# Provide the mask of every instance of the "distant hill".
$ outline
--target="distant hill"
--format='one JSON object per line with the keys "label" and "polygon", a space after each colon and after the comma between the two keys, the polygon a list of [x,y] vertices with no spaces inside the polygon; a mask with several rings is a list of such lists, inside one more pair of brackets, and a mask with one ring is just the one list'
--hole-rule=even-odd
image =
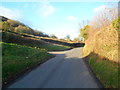
{"label": "distant hill", "polygon": [[2,25],[0,28],[0,30],[7,31],[11,31],[19,33],[24,33],[33,35],[45,37],[49,37],[49,35],[45,34],[42,32],[34,30],[33,29],[18,21],[12,20],[7,18],[3,16],[0,16],[0,22]]}
{"label": "distant hill", "polygon": [[[0,31],[1,29],[4,33],[3,36],[4,34],[3,38],[4,42],[9,42],[14,43],[12,42],[16,43],[16,39],[15,41],[13,40],[12,40],[13,38],[17,38],[17,36],[20,36],[26,38],[36,38],[44,41],[47,42],[58,44],[69,46],[75,47],[79,47],[84,46],[84,43],[77,43],[73,41],[67,41],[63,39],[57,39],[57,37],[53,35],[52,37],[48,35],[43,33],[44,32],[37,31],[33,29],[32,29],[24,24],[18,21],[12,20],[7,18],[3,16],[0,16],[0,23],[2,23],[2,27],[0,27]],[[9,37],[9,38],[7,37],[8,35]],[[10,40],[11,37],[12,39]],[[14,36],[16,37],[13,37]]]}

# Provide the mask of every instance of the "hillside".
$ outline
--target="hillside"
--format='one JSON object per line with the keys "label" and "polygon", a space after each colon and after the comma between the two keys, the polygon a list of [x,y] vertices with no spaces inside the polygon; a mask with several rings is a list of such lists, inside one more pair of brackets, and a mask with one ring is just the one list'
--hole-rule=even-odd
{"label": "hillside", "polygon": [[0,30],[6,31],[10,31],[20,33],[24,33],[33,35],[45,37],[50,37],[46,34],[45,34],[42,32],[34,30],[26,25],[18,21],[12,20],[7,18],[3,16],[0,16],[0,22],[2,26],[1,25]]}
{"label": "hillside", "polygon": [[[19,36],[21,36],[27,38],[34,38],[38,40],[42,40],[43,43],[43,41],[51,43],[64,45],[69,46],[75,47],[84,46],[84,43],[78,43],[74,41],[69,41],[62,39],[52,38],[52,37],[48,35],[43,33],[44,32],[33,30],[35,29],[32,29],[24,24],[18,21],[12,20],[2,16],[0,16],[0,23],[2,23],[2,27],[1,25],[0,30],[1,30],[5,33],[10,34],[8,35],[13,34]],[[5,37],[6,38],[8,37],[4,36],[3,36],[3,41]],[[4,40],[8,40],[10,39],[6,39]],[[12,41],[11,43],[13,43]]]}

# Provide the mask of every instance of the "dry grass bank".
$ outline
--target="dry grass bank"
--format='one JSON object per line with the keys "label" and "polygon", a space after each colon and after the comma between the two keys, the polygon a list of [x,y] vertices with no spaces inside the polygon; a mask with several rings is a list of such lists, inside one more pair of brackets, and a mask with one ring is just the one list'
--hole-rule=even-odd
{"label": "dry grass bank", "polygon": [[85,46],[83,50],[84,50],[84,55],[86,56],[90,54],[92,52],[94,52],[102,57],[107,58],[110,60],[111,60],[118,63],[118,31],[114,30],[116,29],[112,27],[112,25],[111,25],[109,26],[108,26],[100,30],[95,33],[94,34],[94,35],[87,40]]}

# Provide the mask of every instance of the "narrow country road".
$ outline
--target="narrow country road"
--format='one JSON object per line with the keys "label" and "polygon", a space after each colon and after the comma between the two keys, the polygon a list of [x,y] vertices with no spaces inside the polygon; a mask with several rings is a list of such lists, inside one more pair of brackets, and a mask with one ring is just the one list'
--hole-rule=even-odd
{"label": "narrow country road", "polygon": [[30,72],[17,80],[12,84],[7,87],[10,88],[99,88],[96,82],[90,73],[87,67],[82,58],[82,48],[77,48],[70,50],[66,51],[54,52],[49,52],[56,55],[57,56],[51,59],[39,66],[35,69]]}

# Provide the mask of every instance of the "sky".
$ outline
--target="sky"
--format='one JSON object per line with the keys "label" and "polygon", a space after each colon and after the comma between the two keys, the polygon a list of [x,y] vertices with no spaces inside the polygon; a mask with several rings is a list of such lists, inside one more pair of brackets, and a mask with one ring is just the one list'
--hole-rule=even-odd
{"label": "sky", "polygon": [[43,32],[50,35],[53,34],[54,34],[59,38],[63,38],[67,35],[70,35],[71,39],[73,39],[78,36],[80,27],[79,24],[82,20],[91,20],[97,11],[98,11],[105,7],[108,3],[106,2],[55,2],[46,1],[42,2],[2,2],[2,4],[0,7],[0,15],[1,15],[14,20],[17,20],[32,28]]}

